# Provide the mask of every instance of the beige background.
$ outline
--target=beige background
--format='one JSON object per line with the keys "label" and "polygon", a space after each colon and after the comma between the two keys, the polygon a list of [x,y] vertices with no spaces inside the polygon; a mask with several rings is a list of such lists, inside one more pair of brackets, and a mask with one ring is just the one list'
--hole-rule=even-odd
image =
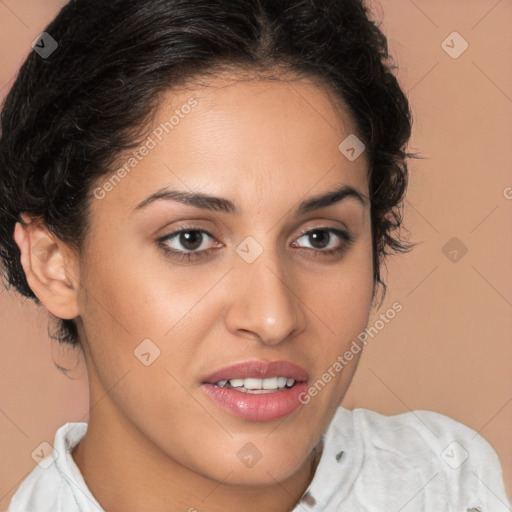
{"label": "beige background", "polygon": [[[399,79],[410,99],[415,120],[411,150],[420,152],[427,159],[411,161],[411,183],[406,204],[406,225],[418,245],[409,255],[392,257],[387,267],[388,295],[379,313],[384,313],[395,300],[403,304],[403,309],[376,337],[370,338],[355,380],[343,404],[348,408],[365,407],[390,415],[416,408],[441,412],[479,431],[493,446],[501,458],[509,497],[512,493],[512,231],[512,71],[510,56],[512,52],[512,2],[505,0],[384,0],[373,3],[400,68]],[[75,380],[69,380],[55,369],[52,358],[72,366],[77,362],[72,353],[56,353],[46,334],[46,318],[43,310],[3,289],[0,293],[0,461],[0,509],[4,511],[13,492],[35,463],[30,454],[44,441],[52,444],[56,429],[66,421],[87,421],[88,401],[86,377],[80,364],[74,372]],[[0,0],[0,98],[6,94],[18,69],[36,37],[63,4],[60,0]],[[455,236],[467,247],[467,253],[455,263],[452,245],[444,246]],[[470,46],[457,58],[452,58],[442,47],[452,46],[452,52],[462,49],[462,40],[449,35],[456,30]]]}

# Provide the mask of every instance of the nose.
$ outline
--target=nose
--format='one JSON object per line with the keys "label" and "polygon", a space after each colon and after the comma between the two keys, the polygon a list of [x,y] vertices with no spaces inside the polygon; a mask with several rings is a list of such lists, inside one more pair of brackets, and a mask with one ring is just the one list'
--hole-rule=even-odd
{"label": "nose", "polygon": [[256,339],[266,345],[276,345],[282,341],[296,335],[304,330],[307,321],[304,309],[304,304],[294,287],[292,272],[285,272],[277,256],[273,257],[268,251],[264,251],[254,262],[248,263],[240,259],[236,264],[237,268],[232,277],[236,281],[233,285],[233,291],[230,295],[230,301],[225,316],[226,325],[229,331],[236,335]]}

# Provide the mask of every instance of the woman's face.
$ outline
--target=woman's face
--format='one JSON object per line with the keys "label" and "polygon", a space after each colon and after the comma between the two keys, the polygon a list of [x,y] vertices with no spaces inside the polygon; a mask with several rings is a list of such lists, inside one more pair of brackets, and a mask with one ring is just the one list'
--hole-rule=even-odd
{"label": "woman's face", "polygon": [[[125,169],[97,183],[91,205],[88,243],[81,256],[78,301],[91,393],[90,429],[100,426],[109,444],[148,460],[147,469],[169,462],[215,480],[238,484],[261,484],[285,480],[303,465],[341,401],[357,366],[358,354],[341,370],[332,372],[338,357],[343,355],[366,326],[372,299],[372,248],[366,153],[355,159],[348,140],[340,151],[339,145],[355,131],[346,110],[338,111],[324,90],[306,79],[292,82],[261,80],[233,82],[219,79],[213,83],[166,93],[147,140],[116,167]],[[324,379],[314,397],[306,392],[331,368],[331,379]],[[338,191],[344,187],[352,192],[313,202],[315,198]],[[186,199],[199,194],[192,205]]]}

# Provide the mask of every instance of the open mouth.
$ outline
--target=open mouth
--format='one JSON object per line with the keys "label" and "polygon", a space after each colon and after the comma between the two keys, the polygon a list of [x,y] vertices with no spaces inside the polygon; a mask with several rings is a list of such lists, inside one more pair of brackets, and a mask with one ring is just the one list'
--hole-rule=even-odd
{"label": "open mouth", "polygon": [[307,391],[309,375],[305,369],[288,361],[272,361],[250,360],[222,368],[202,379],[201,386],[202,391],[222,409],[245,420],[254,421],[270,421],[278,419],[292,413],[301,406],[300,396]]}
{"label": "open mouth", "polygon": [[273,393],[292,388],[296,383],[295,379],[280,376],[261,379],[257,378],[233,379],[223,380],[213,383],[216,386],[227,389],[233,389],[244,393],[257,394]]}

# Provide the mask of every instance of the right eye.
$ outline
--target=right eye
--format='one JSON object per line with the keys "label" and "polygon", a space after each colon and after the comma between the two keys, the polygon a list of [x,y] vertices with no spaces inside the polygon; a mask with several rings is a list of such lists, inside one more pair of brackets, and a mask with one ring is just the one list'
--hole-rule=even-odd
{"label": "right eye", "polygon": [[[182,228],[162,237],[157,240],[158,244],[167,255],[181,260],[185,259],[189,261],[204,257],[214,248],[208,246],[207,238],[215,240],[213,236],[205,230],[194,227],[182,227]],[[217,247],[223,246],[217,242]]]}

